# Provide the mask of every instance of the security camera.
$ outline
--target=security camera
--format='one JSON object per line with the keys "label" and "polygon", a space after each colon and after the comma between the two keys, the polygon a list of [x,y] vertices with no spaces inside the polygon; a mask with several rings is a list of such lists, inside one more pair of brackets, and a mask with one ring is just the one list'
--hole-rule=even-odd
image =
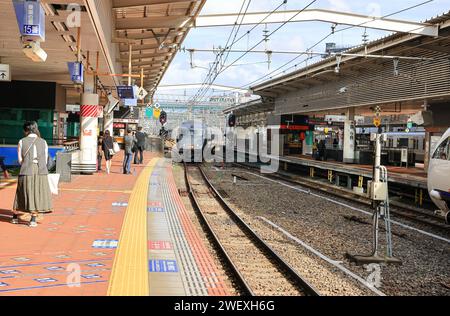
{"label": "security camera", "polygon": [[29,58],[35,62],[44,62],[46,61],[48,56],[46,52],[40,47],[40,43],[38,42],[26,42],[23,47],[23,51],[28,58]]}

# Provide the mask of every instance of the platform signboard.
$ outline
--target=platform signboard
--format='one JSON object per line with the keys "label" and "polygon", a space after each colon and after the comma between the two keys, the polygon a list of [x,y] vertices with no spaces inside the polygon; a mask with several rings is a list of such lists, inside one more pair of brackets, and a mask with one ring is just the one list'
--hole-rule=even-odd
{"label": "platform signboard", "polygon": [[137,96],[138,100],[144,100],[145,98],[148,94],[148,92],[142,87],[140,87],[137,92]]}
{"label": "platform signboard", "polygon": [[11,81],[10,65],[6,64],[0,64],[0,81],[7,81],[7,82]]}
{"label": "platform signboard", "polygon": [[84,69],[82,63],[78,62],[69,62],[68,64],[69,72],[71,77],[71,81],[75,83],[76,84],[83,84],[84,80]]}
{"label": "platform signboard", "polygon": [[45,25],[46,27],[45,11],[41,5],[41,1],[31,0],[13,0],[14,10],[15,8],[16,17],[19,28],[20,33],[24,39],[29,40],[40,42],[45,42]]}

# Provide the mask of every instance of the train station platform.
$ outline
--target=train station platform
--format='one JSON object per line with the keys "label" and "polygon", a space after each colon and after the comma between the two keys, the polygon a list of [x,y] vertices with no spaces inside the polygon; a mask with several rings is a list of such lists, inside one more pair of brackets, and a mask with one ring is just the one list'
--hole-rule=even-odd
{"label": "train station platform", "polygon": [[[307,156],[286,156],[276,157],[269,155],[263,155],[264,158],[279,160],[281,164],[280,168],[282,169],[284,164],[296,165],[306,167],[310,167],[328,171],[328,170],[345,175],[356,176],[362,176],[369,179],[372,179],[372,171],[373,167],[369,165],[347,164],[334,161],[319,161]],[[419,189],[427,190],[427,174],[423,169],[411,167],[410,168],[390,166],[387,166],[389,176],[389,180],[391,183],[403,185]],[[239,151],[238,155],[242,155],[243,153]]]}
{"label": "train station platform", "polygon": [[60,195],[54,197],[54,212],[45,217],[42,223],[36,228],[30,228],[24,221],[19,225],[9,224],[16,185],[14,180],[1,180],[0,195],[0,295],[48,296],[156,296],[229,295],[210,255],[189,218],[174,182],[171,162],[147,153],[144,165],[132,167],[133,175],[121,175],[122,161],[120,155],[114,159],[112,174],[101,173],[90,176],[75,176],[71,183],[60,184]]}

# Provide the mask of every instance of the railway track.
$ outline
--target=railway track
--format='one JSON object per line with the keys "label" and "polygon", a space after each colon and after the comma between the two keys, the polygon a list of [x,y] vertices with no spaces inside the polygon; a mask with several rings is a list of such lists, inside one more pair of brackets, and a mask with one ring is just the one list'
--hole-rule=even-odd
{"label": "railway track", "polygon": [[254,296],[316,296],[321,295],[246,224],[232,209],[213,186],[200,166],[185,164],[185,177],[188,190],[194,207],[218,250],[232,272],[243,294]]}
{"label": "railway track", "polygon": [[[371,205],[370,199],[349,191],[320,181],[312,180],[292,174],[276,173],[277,174],[265,175],[262,176],[283,181],[296,185],[299,185],[344,199],[348,201],[355,202],[367,206]],[[431,213],[429,213],[424,210],[417,209],[400,202],[393,200],[390,202],[391,206],[391,213],[400,217],[414,221],[421,224],[424,224],[448,231],[450,227],[443,222],[443,219]],[[256,172],[257,166],[240,163],[234,163],[235,166]]]}

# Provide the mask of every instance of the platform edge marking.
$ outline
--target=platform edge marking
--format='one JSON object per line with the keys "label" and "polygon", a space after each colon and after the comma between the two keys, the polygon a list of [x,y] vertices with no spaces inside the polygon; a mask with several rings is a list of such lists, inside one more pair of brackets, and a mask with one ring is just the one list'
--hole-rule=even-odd
{"label": "platform edge marking", "polygon": [[108,296],[149,296],[147,234],[147,200],[150,178],[159,159],[154,157],[144,169],[137,180],[131,194],[125,216],[113,265],[107,293]]}

